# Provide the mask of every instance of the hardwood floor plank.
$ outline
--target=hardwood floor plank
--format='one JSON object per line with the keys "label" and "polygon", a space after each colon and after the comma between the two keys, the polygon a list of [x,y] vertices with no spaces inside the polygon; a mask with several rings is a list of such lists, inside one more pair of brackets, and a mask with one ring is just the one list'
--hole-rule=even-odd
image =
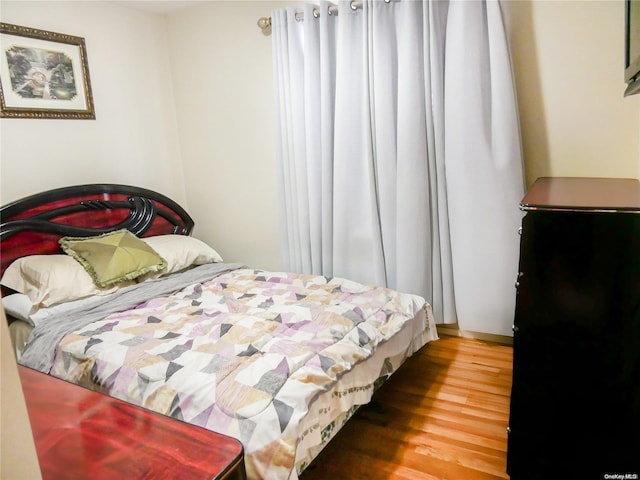
{"label": "hardwood floor plank", "polygon": [[498,456],[485,454],[472,449],[457,447],[448,442],[438,442],[430,439],[428,444],[422,445],[416,449],[416,453],[439,459],[448,462],[454,462],[463,466],[502,478],[509,478],[505,471],[505,463],[503,459]]}
{"label": "hardwood floor plank", "polygon": [[409,425],[414,428],[420,429],[428,424],[438,425],[455,424],[459,424],[456,428],[459,430],[482,435],[491,436],[491,438],[502,438],[506,433],[506,424],[503,426],[501,421],[489,420],[485,420],[468,415],[461,412],[457,412],[433,406],[432,408],[412,408],[410,411],[405,409],[403,405],[393,404],[389,404],[386,398],[381,398],[376,401],[382,405],[383,413],[387,418],[393,418],[394,423],[405,425]]}
{"label": "hardwood floor plank", "polygon": [[362,480],[457,480],[506,479],[506,448],[512,368],[512,347],[459,337],[444,337],[429,344],[410,358],[375,395],[373,402],[359,411],[301,476],[301,480],[339,479]]}

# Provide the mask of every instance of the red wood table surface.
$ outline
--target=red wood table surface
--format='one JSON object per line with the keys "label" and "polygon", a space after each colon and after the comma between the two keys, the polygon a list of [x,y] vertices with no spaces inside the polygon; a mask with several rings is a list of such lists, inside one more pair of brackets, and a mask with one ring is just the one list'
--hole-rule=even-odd
{"label": "red wood table surface", "polygon": [[242,445],[235,439],[173,419],[24,367],[18,366],[42,473],[44,479],[172,479],[212,479],[239,480],[245,478]]}

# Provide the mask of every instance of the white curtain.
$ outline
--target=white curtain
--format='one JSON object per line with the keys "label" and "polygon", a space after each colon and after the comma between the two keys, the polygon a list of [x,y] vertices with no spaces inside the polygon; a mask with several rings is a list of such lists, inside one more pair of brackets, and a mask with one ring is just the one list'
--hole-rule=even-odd
{"label": "white curtain", "polygon": [[[287,270],[351,278],[364,283],[377,284],[424,296],[432,305],[438,323],[464,322],[456,312],[459,299],[455,251],[456,239],[450,238],[451,227],[458,224],[447,202],[451,194],[448,148],[453,139],[445,130],[456,119],[445,110],[457,107],[463,115],[467,109],[460,103],[451,108],[449,98],[460,94],[448,88],[467,88],[467,83],[475,81],[465,71],[458,85],[447,80],[450,70],[448,55],[475,55],[474,50],[488,45],[471,45],[457,50],[448,45],[452,18],[463,29],[465,16],[456,12],[473,3],[479,5],[471,14],[488,29],[487,17],[500,13],[497,3],[493,9],[483,2],[405,1],[387,2],[364,0],[362,9],[353,10],[349,1],[340,2],[338,14],[328,15],[329,2],[280,10],[272,13],[275,84],[279,124],[278,139],[283,218],[283,253]],[[509,161],[515,191],[522,188],[521,160],[519,152]],[[497,165],[482,161],[490,185],[483,185],[483,192],[502,187],[502,176],[497,180],[490,175]],[[495,280],[493,267],[479,275],[472,266],[461,273],[478,279],[479,285]],[[475,120],[467,117],[455,131],[462,144]],[[517,210],[518,195],[512,198],[504,193],[502,201]],[[462,169],[465,161],[474,163],[474,156],[464,160],[457,155],[453,164]],[[505,252],[505,244],[492,246],[496,252]],[[509,65],[506,43],[501,51]],[[473,209],[475,200],[469,196],[469,209]],[[465,193],[455,191],[456,200]],[[518,223],[508,225],[515,232]],[[505,304],[505,298],[492,299]],[[519,136],[512,140],[519,147]],[[461,235],[469,235],[463,226]],[[508,283],[513,286],[513,274]]]}
{"label": "white curtain", "polygon": [[498,2],[455,1],[450,3],[447,26],[445,87],[445,125],[446,177],[458,322],[462,330],[511,335],[515,304],[519,249],[518,229],[522,215],[518,207],[524,193],[520,136],[515,91],[506,35]]}

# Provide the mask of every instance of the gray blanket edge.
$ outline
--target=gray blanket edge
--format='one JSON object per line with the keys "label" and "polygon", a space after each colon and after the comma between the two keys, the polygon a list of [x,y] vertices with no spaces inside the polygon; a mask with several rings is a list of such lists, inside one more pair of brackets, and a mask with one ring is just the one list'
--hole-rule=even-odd
{"label": "gray blanket edge", "polygon": [[97,297],[93,301],[81,307],[50,318],[35,328],[30,335],[19,363],[26,366],[48,374],[51,370],[57,346],[64,337],[70,333],[114,313],[130,309],[150,299],[175,292],[193,284],[207,281],[230,271],[246,267],[239,263],[214,263],[202,265],[176,275],[170,275],[123,288],[118,296]]}

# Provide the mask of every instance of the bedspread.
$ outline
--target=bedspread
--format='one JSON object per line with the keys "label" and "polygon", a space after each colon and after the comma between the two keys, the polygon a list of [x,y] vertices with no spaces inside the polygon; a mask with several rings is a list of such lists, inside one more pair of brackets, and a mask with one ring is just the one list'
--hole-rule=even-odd
{"label": "bedspread", "polygon": [[288,479],[297,477],[293,467],[300,424],[315,397],[332,386],[341,376],[374,353],[377,347],[395,334],[426,305],[422,298],[379,287],[365,286],[344,279],[240,269],[222,275],[209,282],[197,283],[168,297],[154,298],[131,310],[114,314],[67,335],[58,347],[51,373],[74,382],[96,385],[111,395],[194,424],[238,438],[245,447],[248,478]]}

